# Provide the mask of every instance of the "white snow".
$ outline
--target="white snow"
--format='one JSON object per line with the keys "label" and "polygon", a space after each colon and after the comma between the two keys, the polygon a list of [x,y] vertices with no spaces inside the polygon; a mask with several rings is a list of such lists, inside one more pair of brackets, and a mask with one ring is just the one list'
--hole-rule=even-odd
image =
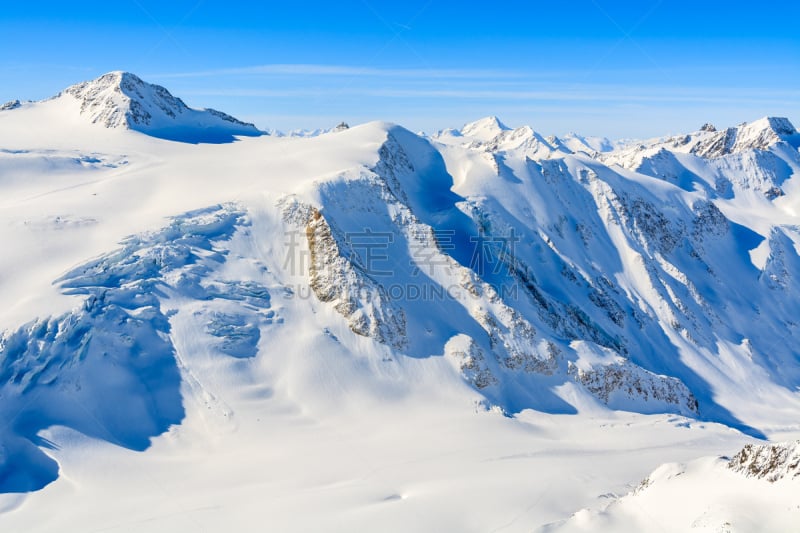
{"label": "white snow", "polygon": [[125,72],[112,72],[91,81],[78,84],[65,89],[56,99],[76,99],[81,107],[80,113],[93,123],[101,124],[108,128],[128,128],[161,138],[184,142],[230,142],[234,135],[256,136],[262,133],[252,124],[245,123],[226,114],[213,109],[195,110],[187,107],[182,100],[173,96],[163,87],[146,83],[133,74]]}
{"label": "white snow", "polygon": [[[746,475],[731,466],[743,452],[730,461],[725,457],[709,457],[695,460],[685,464],[673,463],[662,465],[645,478],[637,488],[625,496],[597,509],[584,509],[575,513],[569,520],[544,527],[541,531],[556,532],[603,531],[635,532],[655,530],[672,531],[701,531],[730,533],[744,531],[793,531],[800,520],[800,506],[797,501],[800,479],[788,477],[771,482]],[[789,453],[798,446],[794,443],[774,446]],[[792,456],[796,468],[797,455]]]}
{"label": "white snow", "polygon": [[[548,138],[525,126],[511,130],[493,116],[426,139],[392,124],[377,122],[303,137],[266,135],[225,115],[187,109],[180,99],[127,73],[112,73],[48,100],[0,109],[0,331],[0,489],[0,527],[9,531],[375,530],[390,531],[680,530],[727,527],[732,531],[785,530],[797,521],[797,478],[769,482],[733,472],[721,458],[763,438],[780,441],[800,436],[800,369],[796,348],[800,255],[797,133],[785,119],[763,119],[735,129],[737,142],[706,154],[725,131],[705,131],[628,146],[576,135]],[[359,240],[381,237],[371,259]],[[647,486],[630,493],[651,472]]]}

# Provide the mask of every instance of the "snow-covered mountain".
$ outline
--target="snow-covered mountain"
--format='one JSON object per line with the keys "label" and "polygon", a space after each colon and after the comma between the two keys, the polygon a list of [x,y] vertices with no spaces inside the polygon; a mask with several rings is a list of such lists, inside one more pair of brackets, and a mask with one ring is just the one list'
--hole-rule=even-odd
{"label": "snow-covered mountain", "polygon": [[[767,118],[724,131],[706,125],[698,132],[621,146],[576,135],[544,136],[528,126],[510,129],[493,116],[428,138],[392,124],[372,123],[306,137],[258,136],[258,130],[218,112],[190,110],[182,101],[130,74],[113,73],[69,88],[51,100],[9,106],[0,112],[0,243],[0,287],[6,304],[0,313],[0,485],[0,524],[13,530],[88,529],[142,523],[161,531],[235,523],[239,530],[279,529],[514,530],[585,526],[571,513],[617,500],[658,465],[730,454],[760,439],[797,439],[800,406],[800,352],[796,349],[800,261],[800,137],[787,119]],[[220,141],[219,132],[238,142],[202,146],[166,140]],[[685,478],[703,484],[704,466]],[[746,492],[758,488],[749,481],[736,485]],[[100,499],[108,512],[91,512]]]}
{"label": "snow-covered mountain", "polygon": [[434,139],[444,144],[461,146],[482,150],[488,153],[495,153],[512,151],[517,154],[522,154],[533,159],[544,159],[556,154],[568,154],[573,152],[561,140],[554,136],[545,138],[528,126],[512,129],[501,122],[495,117],[487,117],[467,124],[460,130],[444,130],[435,135]]}
{"label": "snow-covered mountain", "polygon": [[[96,79],[68,87],[53,99],[55,105],[64,105],[61,101],[72,100],[80,106],[79,116],[94,124],[112,129],[122,128],[141,132],[154,137],[184,142],[228,142],[235,136],[257,136],[263,133],[252,124],[243,122],[225,113],[212,109],[195,110],[190,108],[179,98],[175,97],[164,87],[145,82],[132,73],[117,71],[108,73]],[[18,100],[5,105],[2,109],[14,109],[22,106]],[[32,102],[25,106],[42,105]],[[67,107],[74,102],[66,102]]]}
{"label": "snow-covered mountain", "polygon": [[581,136],[575,133],[569,133],[560,137],[553,135],[544,136],[527,126],[511,128],[502,123],[497,117],[490,116],[467,124],[460,130],[448,129],[438,132],[431,137],[442,144],[469,146],[473,148],[483,148],[491,152],[505,152],[512,149],[532,159],[544,159],[571,154],[580,153],[591,156],[603,152],[609,152],[628,145],[628,141],[613,142],[606,138]]}
{"label": "snow-covered mountain", "polygon": [[597,152],[606,152],[614,150],[624,146],[627,141],[612,141],[604,137],[583,136],[572,132],[558,138],[562,143],[573,152],[585,152],[589,154]]}

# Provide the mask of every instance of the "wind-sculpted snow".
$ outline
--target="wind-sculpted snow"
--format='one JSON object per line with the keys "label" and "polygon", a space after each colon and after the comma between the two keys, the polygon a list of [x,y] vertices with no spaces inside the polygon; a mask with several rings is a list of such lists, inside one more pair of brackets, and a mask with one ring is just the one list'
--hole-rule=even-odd
{"label": "wind-sculpted snow", "polygon": [[36,435],[39,431],[53,425],[67,426],[85,434],[135,450],[146,450],[151,439],[182,420],[184,413],[180,390],[181,384],[169,316],[179,310],[163,311],[171,300],[200,302],[192,318],[204,324],[210,343],[222,353],[239,358],[256,356],[261,327],[276,320],[267,288],[253,280],[227,280],[215,274],[228,259],[224,245],[238,229],[247,225],[245,213],[234,206],[218,206],[175,217],[170,225],[160,231],[128,238],[120,250],[96,259],[67,273],[58,282],[65,292],[86,297],[81,306],[60,317],[36,320],[4,335],[0,341],[0,422],[5,428],[0,439],[0,492],[21,492],[39,489],[56,478],[59,467],[36,446],[47,448],[48,444]]}

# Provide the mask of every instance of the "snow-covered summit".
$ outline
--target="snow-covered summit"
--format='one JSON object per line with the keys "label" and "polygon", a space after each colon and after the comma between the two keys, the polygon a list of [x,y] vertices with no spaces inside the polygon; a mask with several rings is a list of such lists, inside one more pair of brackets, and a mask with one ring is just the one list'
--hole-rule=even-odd
{"label": "snow-covered summit", "polygon": [[627,140],[613,141],[605,137],[584,136],[573,132],[562,135],[543,135],[527,125],[516,128],[509,127],[495,116],[488,116],[469,123],[459,129],[448,128],[440,131],[431,136],[434,140],[446,144],[455,144],[493,151],[506,151],[510,150],[521,151],[531,159],[546,159],[570,154],[583,153],[592,156],[621,149],[631,143]]}
{"label": "snow-covered summit", "polygon": [[[699,130],[691,133],[674,135],[633,142],[609,152],[597,153],[595,157],[607,165],[617,165],[656,177],[672,176],[674,178],[683,171],[675,168],[667,169],[662,167],[666,164],[674,168],[674,163],[664,163],[687,154],[703,158],[710,164],[723,164],[732,155],[746,159],[763,156],[763,152],[768,151],[774,146],[784,143],[796,148],[800,145],[800,134],[787,118],[775,117],[764,117],[753,121],[719,130],[709,123],[704,124]],[[657,171],[651,168],[654,161],[660,167]]]}
{"label": "snow-covered summit", "polygon": [[500,121],[496,116],[489,116],[467,124],[460,130],[461,135],[476,140],[485,142],[493,139],[502,133],[511,129]]}
{"label": "snow-covered summit", "polygon": [[705,157],[712,158],[753,149],[763,150],[778,142],[785,141],[795,145],[800,139],[800,135],[792,124],[787,118],[779,117],[764,117],[749,123],[744,123],[736,127],[730,127],[720,131],[706,129],[702,131],[713,134],[698,141],[691,149],[692,153]]}
{"label": "snow-covered summit", "polygon": [[295,129],[288,131],[284,131],[276,129],[271,129],[264,133],[276,137],[312,138],[331,133],[336,133],[348,130],[351,126],[345,121],[340,121],[337,126],[311,129]]}
{"label": "snow-covered summit", "polygon": [[179,98],[175,97],[164,87],[148,83],[131,73],[116,71],[102,75],[98,78],[71,86],[57,95],[56,99],[77,99],[80,104],[80,113],[93,123],[102,125],[107,128],[126,128],[157,137],[186,142],[223,142],[232,139],[232,135],[258,136],[262,133],[252,124],[241,121],[225,113],[212,109],[195,110],[189,107]]}
{"label": "snow-covered summit", "polygon": [[574,152],[585,152],[589,153],[598,152],[606,152],[611,151],[618,147],[617,144],[604,137],[588,137],[571,132],[558,138],[559,142]]}
{"label": "snow-covered summit", "polygon": [[513,129],[505,125],[496,116],[489,116],[467,124],[460,130],[447,129],[441,131],[432,137],[436,141],[443,144],[459,146],[482,153],[512,153],[525,156],[533,160],[539,160],[574,153],[571,149],[558,138],[554,136],[545,137],[529,126],[523,126]]}

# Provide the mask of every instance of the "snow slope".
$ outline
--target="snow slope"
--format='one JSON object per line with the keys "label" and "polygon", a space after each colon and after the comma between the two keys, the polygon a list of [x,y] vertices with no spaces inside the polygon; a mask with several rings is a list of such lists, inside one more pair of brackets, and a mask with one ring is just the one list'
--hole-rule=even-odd
{"label": "snow slope", "polygon": [[601,510],[581,510],[565,522],[544,527],[540,531],[626,531],[635,532],[653,530],[684,531],[701,531],[729,533],[744,531],[794,531],[800,519],[800,506],[797,499],[800,483],[798,448],[800,442],[756,446],[748,445],[731,459],[724,457],[713,457],[698,459],[687,464],[664,464],[646,477],[635,490],[623,497],[613,501]]}
{"label": "snow slope", "polygon": [[[563,523],[576,509],[595,508],[625,492],[660,464],[731,453],[758,438],[791,439],[800,433],[800,358],[794,346],[798,310],[798,135],[786,119],[763,119],[735,129],[734,140],[717,150],[719,131],[700,131],[682,141],[658,139],[633,147],[575,150],[579,135],[563,140],[487,119],[425,139],[393,124],[372,123],[309,137],[271,137],[216,112],[192,111],[167,92],[124,72],[68,88],[55,99],[0,110],[0,243],[0,290],[7,305],[0,309],[0,425],[0,526],[28,531],[108,529],[166,531],[222,528],[298,530],[525,530]],[[692,477],[700,487],[711,470],[700,468]]]}

